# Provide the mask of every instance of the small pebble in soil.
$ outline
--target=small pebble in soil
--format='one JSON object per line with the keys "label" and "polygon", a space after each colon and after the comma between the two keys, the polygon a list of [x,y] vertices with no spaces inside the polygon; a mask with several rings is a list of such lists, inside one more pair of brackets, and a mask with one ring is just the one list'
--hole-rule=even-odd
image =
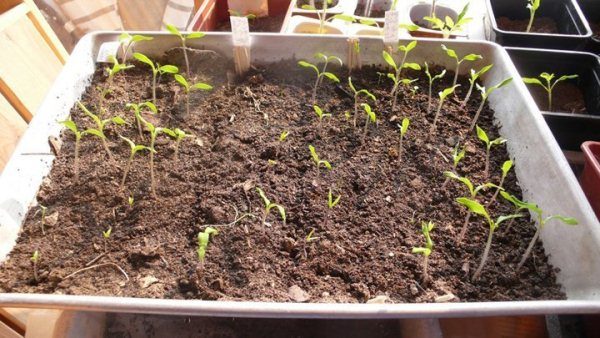
{"label": "small pebble in soil", "polygon": [[296,302],[306,302],[310,299],[310,295],[305,291],[298,286],[296,285],[292,285],[288,290],[288,295],[290,299]]}

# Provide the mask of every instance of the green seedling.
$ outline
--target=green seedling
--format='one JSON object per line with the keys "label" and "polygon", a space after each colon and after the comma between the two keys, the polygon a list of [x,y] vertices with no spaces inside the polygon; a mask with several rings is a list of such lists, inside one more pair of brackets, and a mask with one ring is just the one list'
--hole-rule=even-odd
{"label": "green seedling", "polygon": [[330,188],[328,193],[328,197],[327,204],[329,208],[329,209],[333,209],[339,202],[341,198],[341,195],[338,195],[338,196],[334,198],[334,196],[331,188]]}
{"label": "green seedling", "polygon": [[123,175],[120,186],[121,189],[123,189],[127,176],[130,170],[133,163],[134,158],[137,153],[137,152],[145,150],[152,152],[156,152],[154,150],[148,147],[141,145],[137,145],[131,140],[130,139],[123,136],[119,135],[121,139],[122,139],[129,145],[130,149],[130,153],[127,164],[124,170]]}
{"label": "green seedling", "polygon": [[527,84],[533,84],[538,85],[545,89],[547,93],[548,99],[548,111],[552,111],[552,93],[555,86],[559,83],[566,80],[578,78],[578,75],[575,74],[571,75],[564,75],[560,77],[554,81],[552,81],[555,77],[554,73],[551,74],[544,72],[538,76],[546,82],[544,83],[537,78],[531,78],[523,77],[522,80]]}
{"label": "green seedling", "polygon": [[166,73],[171,74],[177,74],[179,70],[176,66],[170,65],[165,65],[161,66],[160,64],[156,63],[156,64],[145,55],[140,53],[133,53],[133,57],[139,61],[146,64],[151,67],[152,73],[152,102],[156,105],[156,96],[157,74],[161,76]]}
{"label": "green seedling", "polygon": [[[185,133],[184,131],[178,128],[174,128],[176,129],[173,129],[174,136],[175,142],[175,146],[173,159],[178,161],[178,156],[180,145],[183,140],[183,139],[193,137],[193,135]],[[169,133],[167,133],[168,135],[174,137]]]}
{"label": "green seedling", "polygon": [[476,124],[479,117],[490,94],[496,90],[505,86],[512,82],[512,78],[508,78],[493,86],[488,89],[478,84],[476,84],[477,89],[481,92],[481,102],[479,107],[470,125],[470,130],[472,130]]}
{"label": "green seedling", "polygon": [[44,236],[45,234],[45,219],[47,211],[47,207],[44,206],[40,204],[41,214],[41,229]]}
{"label": "green seedling", "polygon": [[499,194],[503,187],[504,182],[507,176],[509,171],[510,171],[514,164],[512,160],[507,160],[502,164],[501,169],[502,175],[501,173],[501,178],[498,187],[500,188],[496,189],[496,190],[494,194],[488,203],[488,206],[493,202],[496,200],[498,194]]}
{"label": "green seedling", "polygon": [[84,106],[81,102],[77,101],[78,105],[83,112],[95,122],[97,128],[90,128],[84,131],[81,136],[90,134],[99,138],[110,160],[114,161],[113,155],[109,148],[107,141],[107,138],[104,132],[104,128],[110,123],[113,123],[120,126],[126,124],[125,120],[118,116],[113,117],[108,119],[100,119],[100,117],[94,114]]}
{"label": "green seedling", "polygon": [[493,67],[493,63],[484,67],[478,71],[476,71],[473,69],[470,70],[470,74],[469,81],[470,84],[469,89],[465,97],[465,98],[461,104],[461,108],[465,106],[468,102],[472,93],[472,91],[479,78]]}
{"label": "green seedling", "polygon": [[124,33],[120,34],[118,40],[120,44],[121,51],[122,57],[122,64],[126,64],[130,50],[132,50],[135,44],[139,42],[145,41],[149,41],[153,40],[153,37],[146,36],[142,35],[131,35],[125,31]]}
{"label": "green seedling", "polygon": [[102,232],[103,241],[104,245],[104,251],[105,253],[108,252],[108,242],[112,233],[112,227],[109,227],[107,230]]}
{"label": "green seedling", "polygon": [[455,32],[462,30],[464,26],[472,20],[472,18],[466,16],[467,10],[468,12],[469,3],[467,3],[457,17],[455,22],[450,16],[445,16],[444,20],[436,17],[434,12],[431,16],[423,17],[424,20],[430,23],[431,28],[441,31],[444,39],[447,39]]}
{"label": "green seedling", "polygon": [[108,93],[110,93],[112,84],[115,76],[120,72],[127,69],[134,67],[133,65],[127,65],[124,63],[119,63],[116,57],[110,54],[109,59],[112,63],[112,67],[106,67],[105,70],[108,75],[106,82],[106,87],[101,89],[100,97],[98,107],[98,111],[103,112],[104,110],[104,101]]}
{"label": "green seedling", "polygon": [[433,222],[429,221],[430,222],[421,222],[421,228],[422,232],[425,238],[425,247],[412,247],[412,254],[419,254],[423,256],[423,261],[422,280],[425,285],[429,282],[428,265],[428,261],[433,249],[433,242],[430,235],[431,231],[434,229],[435,225]]}
{"label": "green seedling", "polygon": [[361,95],[367,97],[365,98],[370,99],[374,102],[376,102],[376,97],[366,89],[357,90],[355,86],[353,84],[351,77],[348,77],[348,84],[353,94],[354,98],[354,127],[356,127],[357,118],[358,114],[359,100]]}
{"label": "green seedling", "polygon": [[34,281],[37,282],[38,282],[38,265],[41,259],[41,255],[37,249],[32,255],[30,258],[31,262],[32,262],[33,270]]}
{"label": "green seedling", "polygon": [[230,15],[230,16],[239,17],[244,17],[248,19],[249,20],[253,20],[257,18],[257,17],[255,14],[251,13],[244,15],[241,13],[237,11],[230,9],[228,11]]}
{"label": "green seedling", "polygon": [[522,267],[525,263],[530,255],[535,244],[540,234],[543,229],[549,222],[553,220],[557,220],[562,222],[568,225],[578,225],[578,220],[571,217],[567,217],[559,215],[553,215],[543,218],[543,210],[536,206],[533,208],[529,208],[530,211],[536,213],[538,225],[536,231],[520,261],[517,266],[516,271],[518,272]]}
{"label": "green seedling", "polygon": [[134,205],[134,201],[135,202],[133,194],[130,194],[128,198],[128,204],[131,209]]}
{"label": "green seedling", "polygon": [[318,125],[319,131],[321,128],[323,118],[328,118],[330,119],[332,115],[328,113],[324,113],[322,109],[319,106],[315,105],[313,107],[314,111],[317,116],[319,120]]}
{"label": "green seedling", "polygon": [[521,214],[516,214],[498,217],[494,222],[485,208],[485,207],[478,202],[472,199],[461,197],[462,198],[457,198],[457,202],[463,205],[468,208],[471,212],[481,216],[485,218],[489,226],[489,232],[484,251],[482,257],[481,261],[477,269],[472,278],[474,280],[478,280],[484,267],[490,252],[493,235],[495,231],[499,226],[503,222],[510,219],[518,218],[524,216]]}
{"label": "green seedling", "polygon": [[402,122],[398,126],[400,130],[399,136],[398,155],[398,161],[400,161],[402,156],[403,146],[403,140],[408,130],[408,128],[410,124],[410,119],[408,118],[403,118]]}
{"label": "green seedling", "polygon": [[142,140],[144,139],[143,131],[142,130],[142,110],[144,107],[148,108],[151,112],[152,113],[156,114],[158,112],[156,107],[153,103],[148,101],[149,102],[138,103],[140,104],[130,103],[126,104],[126,108],[132,109],[134,112],[135,117],[138,131],[139,135]]}
{"label": "green seedling", "polygon": [[383,51],[382,54],[383,58],[388,65],[394,69],[394,73],[388,73],[387,77],[393,80],[394,85],[390,94],[392,99],[392,112],[396,105],[397,94],[399,86],[402,82],[404,84],[401,78],[402,73],[403,69],[409,68],[415,70],[420,70],[421,68],[419,64],[415,63],[407,63],[406,60],[409,53],[411,51],[417,46],[417,41],[415,40],[410,42],[406,45],[401,45],[398,47],[398,51],[403,53],[402,56],[401,62],[398,66],[394,60],[393,56],[386,51]]}
{"label": "green seedling", "polygon": [[486,152],[484,172],[484,177],[488,178],[489,170],[489,165],[490,151],[492,146],[501,145],[507,142],[507,140],[501,137],[495,139],[490,141],[490,140],[487,134],[483,129],[476,125],[477,135],[480,140],[485,143],[486,148]]}
{"label": "green seedling", "polygon": [[[465,147],[461,148],[459,148],[459,144],[455,144],[457,145],[453,148],[452,156],[453,162],[452,168],[452,172],[457,172],[457,167],[460,162],[464,157],[466,153],[466,151]],[[446,186],[450,180],[450,176],[447,176],[442,186],[442,189],[446,187]]]}
{"label": "green seedling", "polygon": [[527,0],[527,4],[526,7],[530,12],[530,16],[527,28],[526,27],[526,32],[529,33],[532,27],[537,9],[539,8],[541,1],[542,0]]}
{"label": "green seedling", "polygon": [[279,141],[281,142],[285,142],[290,133],[289,131],[284,131],[286,130],[282,131],[280,135],[279,136]]}
{"label": "green seedling", "polygon": [[64,121],[59,121],[59,123],[63,125],[69,129],[73,133],[75,137],[75,144],[74,157],[73,170],[76,182],[79,178],[79,154],[81,139],[84,133],[79,131],[77,126],[74,121],[70,120],[66,120]]}
{"label": "green seedling", "polygon": [[315,164],[317,168],[317,173],[319,173],[320,166],[322,165],[329,170],[333,169],[332,168],[331,163],[325,160],[321,160],[315,149],[315,147],[311,145],[308,146],[311,156],[311,157]]}
{"label": "green seedling", "polygon": [[187,40],[198,39],[204,37],[206,33],[198,32],[192,32],[188,34],[185,34],[179,31],[175,26],[168,24],[164,25],[170,33],[180,38],[186,66],[186,73],[189,78],[190,74],[190,69],[188,56],[187,51],[188,47],[187,46]]}
{"label": "green seedling", "polygon": [[361,104],[365,112],[366,116],[363,134],[362,137],[361,142],[364,143],[365,138],[367,134],[369,122],[375,123],[376,121],[376,115],[375,113],[369,105],[365,103]]}
{"label": "green seedling", "polygon": [[434,119],[432,126],[431,124],[430,132],[429,134],[431,135],[435,133],[436,129],[437,122],[441,112],[443,104],[448,96],[453,93],[454,93],[455,89],[460,85],[457,84],[452,87],[444,89],[444,90],[439,92],[438,94],[439,98],[437,110]]}
{"label": "green seedling", "polygon": [[339,63],[341,67],[343,64],[342,60],[338,57],[334,56],[328,56],[322,53],[315,54],[315,58],[323,60],[324,64],[321,71],[317,66],[306,61],[299,61],[298,65],[305,68],[309,68],[314,70],[317,76],[314,84],[311,101],[314,105],[316,102],[316,97],[318,88],[321,83],[323,78],[325,77],[335,83],[339,83],[340,81],[338,77],[334,74],[327,71],[328,64],[335,61],[335,62]]}
{"label": "green seedling", "polygon": [[172,137],[175,137],[175,133],[170,129],[166,128],[155,127],[152,123],[148,122],[141,118],[142,122],[150,133],[150,144],[148,148],[150,155],[150,162],[151,184],[151,191],[154,198],[157,199],[156,188],[155,172],[154,167],[154,156],[157,152],[155,148],[156,139],[160,133],[165,133]]}
{"label": "green seedling", "polygon": [[474,61],[482,59],[482,56],[477,54],[470,54],[463,56],[465,57],[460,58],[454,50],[447,48],[443,43],[442,46],[441,44],[442,48],[446,52],[448,56],[454,59],[455,59],[456,63],[455,76],[454,75],[453,86],[457,85],[458,76],[460,72],[460,68],[461,64],[465,61]]}
{"label": "green seedling", "polygon": [[431,75],[427,62],[424,63],[425,73],[428,78],[428,85],[429,83],[428,92],[428,103],[427,114],[428,116],[431,112],[432,96],[432,90],[433,84],[435,81],[444,77],[446,73],[446,72],[445,68],[441,73],[434,76]]}
{"label": "green seedling", "polygon": [[317,240],[321,237],[315,237],[314,235],[315,231],[314,227],[305,238],[305,242],[308,243],[315,240]]}
{"label": "green seedling", "polygon": [[333,16],[327,19],[327,15],[328,7],[332,4],[333,0],[323,0],[323,6],[321,9],[317,9],[313,3],[308,5],[304,5],[301,7],[302,9],[316,11],[317,16],[319,21],[319,29],[317,34],[322,34],[326,33],[325,27],[325,23],[334,19],[342,20],[348,22],[354,22],[354,17],[349,15],[339,14]]}
{"label": "green seedling", "polygon": [[[500,195],[506,200],[510,202],[514,207],[514,212],[512,213],[518,213],[524,210],[532,210],[538,207],[535,203],[530,203],[520,200],[515,196],[510,194],[505,191],[500,191]],[[506,227],[505,232],[509,232],[510,229],[515,219],[511,219],[509,223],[508,223]]]}
{"label": "green seedling", "polygon": [[191,91],[201,90],[205,91],[209,91],[213,89],[214,88],[210,85],[205,83],[200,82],[193,84],[189,84],[187,80],[181,75],[179,74],[175,74],[175,79],[184,89],[186,96],[186,116],[190,115],[189,114],[189,96]]}
{"label": "green seedling", "polygon": [[198,243],[198,247],[197,252],[198,258],[201,264],[203,264],[205,260],[206,252],[211,236],[212,235],[213,237],[219,233],[218,230],[212,227],[207,227],[203,232],[199,232],[197,237]]}
{"label": "green seedling", "polygon": [[[476,188],[473,184],[468,178],[459,176],[452,172],[445,171],[444,175],[448,178],[456,180],[464,184],[467,188],[469,192],[469,198],[475,200],[480,191],[490,188],[496,188],[503,189],[494,184],[490,183],[486,183],[479,185]],[[460,244],[465,237],[469,222],[472,214],[469,210],[466,217],[458,237],[456,241]]]}
{"label": "green seedling", "polygon": [[271,202],[266,196],[264,192],[261,188],[257,187],[256,189],[264,204],[263,215],[262,219],[261,224],[264,227],[266,223],[266,220],[272,209],[275,208],[277,209],[279,213],[284,224],[285,226],[286,218],[286,213],[284,207],[278,204]]}

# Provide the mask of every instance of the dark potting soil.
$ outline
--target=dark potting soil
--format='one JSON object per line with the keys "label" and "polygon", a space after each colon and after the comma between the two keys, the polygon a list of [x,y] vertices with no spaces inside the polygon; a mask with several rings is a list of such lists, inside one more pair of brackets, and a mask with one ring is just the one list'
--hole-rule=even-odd
{"label": "dark potting soil", "polygon": [[590,22],[591,27],[593,35],[594,38],[599,39],[600,39],[600,22]]}
{"label": "dark potting soil", "polygon": [[[249,20],[249,27],[251,32],[278,32],[281,30],[285,15],[280,15],[278,16],[274,16],[262,17]],[[224,31],[231,32],[231,23],[229,19],[227,19],[219,23],[215,29],[215,31]]]}
{"label": "dark potting soil", "polygon": [[[301,8],[306,5],[311,5],[311,1],[309,0],[298,0],[297,3],[297,8]],[[323,8],[323,0],[315,0],[314,3],[315,8],[319,10]],[[328,8],[336,7],[339,1],[340,0],[334,0],[330,3],[328,3]]]}
{"label": "dark potting soil", "polygon": [[[551,18],[547,17],[538,17],[540,18],[535,18],[531,28],[530,33],[545,33],[552,34],[559,33],[555,20]],[[529,23],[529,19],[521,20],[513,20],[506,17],[498,17],[497,20],[497,24],[500,29],[507,31],[525,32]]]}
{"label": "dark potting soil", "polygon": [[[385,16],[385,10],[378,10],[372,9],[369,17],[372,18],[384,18]],[[354,13],[354,15],[360,16],[364,16],[365,6],[364,4],[358,4]]]}
{"label": "dark potting soil", "polygon": [[[552,112],[563,112],[583,114],[587,114],[584,96],[579,87],[572,83],[565,82],[557,84],[552,93]],[[548,111],[548,95],[545,89],[537,85],[527,85],[536,103],[541,110]]]}
{"label": "dark potting soil", "polygon": [[[36,199],[47,208],[46,235],[42,235],[39,207],[29,210],[16,246],[0,271],[0,292],[51,293],[186,299],[333,302],[363,302],[384,294],[393,302],[431,302],[443,295],[454,294],[452,301],[496,301],[565,298],[540,243],[518,275],[514,270],[534,232],[534,225],[526,218],[518,219],[509,231],[501,227],[494,236],[491,253],[480,280],[469,280],[481,258],[489,228],[480,217],[472,217],[464,243],[457,244],[457,237],[467,212],[453,200],[467,194],[466,188],[453,181],[444,188],[442,172],[451,169],[451,153],[456,141],[463,137],[466,154],[457,171],[476,183],[500,181],[500,166],[509,157],[503,145],[491,151],[491,176],[484,178],[484,145],[467,128],[479,103],[475,96],[463,110],[458,106],[468,87],[466,78],[460,77],[461,89],[445,103],[436,134],[428,133],[434,113],[427,114],[427,94],[420,89],[414,95],[401,89],[396,111],[390,112],[390,81],[379,78],[374,67],[365,67],[352,75],[356,88],[369,88],[379,99],[372,105],[380,122],[369,126],[365,142],[361,143],[365,115],[360,112],[357,128],[344,115],[354,109],[346,84],[337,87],[325,80],[318,93],[318,105],[334,116],[319,125],[309,101],[314,74],[291,60],[256,67],[241,81],[229,83],[231,65],[205,55],[199,64],[191,55],[196,80],[208,81],[216,88],[210,93],[194,92],[191,97],[191,114],[184,118],[184,94],[170,77],[163,77],[157,93],[158,116],[144,115],[157,126],[178,127],[196,136],[182,141],[178,160],[173,159],[174,145],[164,134],[157,139],[156,169],[158,200],[151,196],[148,154],[137,155],[123,191],[118,187],[130,148],[116,136],[120,134],[146,145],[136,131],[133,114],[124,108],[126,103],[150,100],[150,71],[141,64],[117,76],[105,104],[110,114],[123,116],[132,126],[124,127],[108,126],[106,134],[116,162],[110,162],[97,139],[85,137],[81,145],[80,181],[73,180],[74,136],[68,132],[63,133],[63,145]],[[420,222],[432,220],[437,225],[431,234],[435,245],[430,261],[430,284],[422,283],[422,257],[411,253],[412,247],[425,245]],[[255,188],[261,186],[270,200],[284,206],[288,217],[285,225],[275,211],[267,217],[268,226],[259,224],[263,206]],[[204,265],[197,258],[197,235],[210,224],[220,231],[209,243]],[[81,102],[92,108],[98,103],[97,88],[106,84],[101,64]],[[493,138],[499,137],[492,111],[486,106],[478,123]],[[405,116],[412,120],[400,161],[398,157],[398,122]],[[313,145],[322,159],[329,161],[334,169],[316,168],[307,147]],[[93,124],[78,108],[72,108],[72,118],[83,130]],[[489,208],[493,216],[511,213],[512,207],[500,199]],[[504,185],[511,194],[522,195],[513,170]],[[339,205],[330,210],[326,203],[329,189],[342,196]],[[33,280],[31,255],[39,250],[38,281]],[[451,85],[453,74],[434,85],[434,93]],[[409,77],[419,77],[418,87],[428,88],[424,75],[413,71]],[[112,235],[105,245],[101,232],[111,227]],[[488,201],[494,191],[484,191],[479,200]],[[329,69],[345,79],[346,69]],[[285,142],[278,141],[283,130],[290,132]],[[233,225],[234,219],[248,213],[253,214]],[[131,207],[127,201],[130,195],[135,199]],[[305,240],[313,229],[313,241]]]}

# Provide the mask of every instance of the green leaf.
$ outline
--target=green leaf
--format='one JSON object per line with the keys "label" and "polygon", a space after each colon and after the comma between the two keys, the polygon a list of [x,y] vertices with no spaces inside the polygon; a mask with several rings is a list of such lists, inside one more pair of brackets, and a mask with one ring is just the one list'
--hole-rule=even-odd
{"label": "green leaf", "polygon": [[525,215],[521,214],[512,214],[514,215],[499,216],[496,221],[495,224],[495,228],[496,228],[503,222],[507,220],[523,217]]}
{"label": "green leaf", "polygon": [[348,77],[348,82],[349,86],[351,89],[356,95],[357,91],[352,82],[351,77]]}
{"label": "green leaf", "polygon": [[283,131],[280,135],[279,137],[279,141],[283,142],[284,141],[285,141],[289,134],[289,131]]}
{"label": "green leaf", "polygon": [[340,66],[343,66],[343,62],[339,57],[335,56],[328,56],[327,59],[328,62],[332,62],[334,61],[338,62]]}
{"label": "green leaf", "polygon": [[179,68],[173,65],[165,65],[158,68],[159,72],[164,73],[175,74],[179,72]]}
{"label": "green leaf", "polygon": [[185,36],[186,39],[198,39],[204,37],[206,34],[202,32],[192,32]]}
{"label": "green leaf", "polygon": [[88,129],[84,131],[83,134],[87,135],[88,134],[96,136],[103,139],[106,139],[106,136],[100,131],[96,129]]}
{"label": "green leaf", "polygon": [[361,18],[363,19],[359,19],[359,23],[364,25],[371,26],[378,26],[378,25],[377,21],[371,19],[367,19]]}
{"label": "green leaf", "polygon": [[455,51],[446,47],[443,43],[442,45],[442,49],[446,51],[447,55],[457,60],[458,62],[458,57]]}
{"label": "green leaf", "polygon": [[145,146],[141,145],[137,145],[132,149],[134,150],[132,150],[134,154],[138,152],[139,151],[145,150],[149,150],[149,148]]}
{"label": "green leaf", "polygon": [[555,81],[555,83],[556,83],[566,80],[578,78],[578,75],[574,74],[575,75],[564,75],[560,77],[560,78]]}
{"label": "green leaf", "polygon": [[118,116],[116,116],[112,118],[111,117],[110,121],[118,125],[124,125],[128,123],[122,118]]}
{"label": "green leaf", "polygon": [[453,93],[458,86],[461,86],[458,84],[454,86],[453,87],[447,88],[442,91],[438,94],[441,100],[445,100],[446,97]]}
{"label": "green leaf", "polygon": [[410,32],[416,31],[420,29],[420,27],[418,25],[414,24],[399,24],[399,28],[404,29]]}
{"label": "green leaf", "polygon": [[191,86],[192,89],[197,89],[206,91],[211,90],[214,88],[210,85],[204,83],[200,83],[200,82]]}
{"label": "green leaf", "polygon": [[315,11],[318,9],[313,6],[307,5],[302,5],[301,8],[305,10],[311,10]]}
{"label": "green leaf", "polygon": [[415,48],[417,44],[417,40],[413,40],[406,45],[400,45],[397,50],[407,53],[414,49]]}
{"label": "green leaf", "polygon": [[315,112],[319,118],[322,118],[323,114],[323,112],[321,108],[319,106],[315,105],[314,104],[313,108]]}
{"label": "green leaf", "polygon": [[463,205],[469,209],[472,212],[481,216],[485,217],[488,222],[492,223],[489,215],[484,206],[482,205],[477,201],[468,198],[462,197],[456,199],[457,202]]}
{"label": "green leaf", "polygon": [[355,21],[355,19],[353,16],[349,15],[341,14],[337,14],[332,17],[332,19],[336,19],[351,23]]}
{"label": "green leaf", "polygon": [[538,84],[536,85],[544,86],[544,85],[540,80],[536,78],[532,78],[522,77],[523,82],[527,84]]}
{"label": "green leaf", "polygon": [[320,163],[318,164],[323,164],[328,170],[332,170],[332,166],[331,166],[330,162],[323,160],[318,162]]}
{"label": "green leaf", "polygon": [[386,62],[389,65],[396,70],[398,69],[398,68],[393,58],[388,52],[384,51],[382,53],[383,58]]}
{"label": "green leaf", "polygon": [[552,82],[551,81],[555,76],[555,74],[554,73],[550,74],[546,72],[544,72],[540,74],[540,77],[544,79],[548,82]]}
{"label": "green leaf", "polygon": [[484,130],[477,125],[476,126],[476,130],[478,138],[485,143],[487,144],[485,145],[489,145],[490,142],[487,134]]}
{"label": "green leaf", "polygon": [[315,163],[318,164],[320,162],[318,154],[317,154],[315,149],[314,146],[310,145],[308,147],[312,158]]}
{"label": "green leaf", "polygon": [[495,145],[499,145],[503,144],[507,142],[507,139],[505,139],[501,137],[495,139],[490,142],[490,146]]}
{"label": "green leaf", "polygon": [[502,176],[505,177],[513,166],[513,162],[512,160],[508,160],[504,162],[501,168],[502,172]]}
{"label": "green leaf", "polygon": [[445,25],[450,28],[454,27],[455,25],[455,24],[451,17],[447,16],[445,18]]}
{"label": "green leaf", "polygon": [[497,89],[501,88],[507,85],[512,82],[513,78],[511,77],[506,79],[505,79],[499,83],[493,86],[486,91],[485,92],[485,97],[487,98],[491,93]]}
{"label": "green leaf", "polygon": [[174,26],[170,24],[165,24],[165,25],[167,29],[170,33],[179,37],[182,38],[182,35],[178,29]]}
{"label": "green leaf", "polygon": [[308,62],[304,61],[300,61],[299,60],[298,65],[305,68],[310,68],[314,70],[317,74],[320,74],[320,72],[316,66]]}
{"label": "green leaf", "polygon": [[415,70],[421,70],[421,66],[417,63],[404,63],[402,66],[402,68],[409,68]]}
{"label": "green leaf", "polygon": [[425,256],[429,256],[431,253],[431,249],[420,247],[416,247],[412,248],[412,253],[415,254],[421,254]]}
{"label": "green leaf", "polygon": [[66,120],[57,122],[63,125],[73,132],[75,134],[79,134],[78,128],[77,127],[74,121],[70,120]]}
{"label": "green leaf", "polygon": [[286,213],[284,207],[280,205],[276,204],[272,205],[277,208],[282,219],[285,224],[286,221]]}
{"label": "green leaf", "polygon": [[119,35],[118,40],[120,43],[124,43],[127,42],[132,39],[131,35],[126,32],[124,32]]}
{"label": "green leaf", "polygon": [[443,176],[445,176],[458,181],[464,184],[468,189],[471,196],[476,195],[473,184],[472,183],[468,178],[459,176],[454,173],[449,171],[445,171]]}
{"label": "green leaf", "polygon": [[323,72],[322,75],[328,78],[332,81],[336,83],[339,83],[340,81],[338,77],[332,73],[328,72]]}
{"label": "green leaf", "polygon": [[78,106],[83,110],[86,115],[93,119],[93,120],[98,126],[102,125],[102,122],[98,116],[94,114],[89,110],[79,101],[77,101]]}
{"label": "green leaf", "polygon": [[410,119],[406,118],[405,117],[402,121],[401,127],[400,130],[402,136],[404,136],[406,133],[410,124]]}
{"label": "green leaf", "polygon": [[271,203],[269,199],[266,196],[264,192],[261,188],[257,187],[256,186],[256,190],[259,194],[259,195],[263,201],[263,202],[265,205],[265,207],[267,207],[272,204]]}
{"label": "green leaf", "polygon": [[158,112],[157,109],[157,108],[154,103],[153,103],[149,101],[141,104],[140,106],[145,106],[149,108],[152,112],[156,114]]}
{"label": "green leaf", "polygon": [[179,74],[175,74],[174,77],[177,82],[183,86],[186,90],[187,91],[189,91],[189,84],[185,78],[181,75]]}
{"label": "green leaf", "polygon": [[480,55],[476,54],[469,54],[462,58],[464,59],[461,60],[473,61],[484,58]]}
{"label": "green leaf", "polygon": [[148,65],[154,70],[156,69],[154,64],[146,55],[139,53],[135,52],[137,53],[133,53],[133,57],[139,61]]}
{"label": "green leaf", "polygon": [[466,153],[466,149],[464,148],[462,148],[459,152],[458,144],[457,144],[454,149],[453,152],[452,157],[453,155],[453,164],[455,168],[458,164],[464,157]]}
{"label": "green leaf", "polygon": [[120,138],[127,142],[129,146],[133,153],[133,150],[136,146],[136,144],[130,139],[121,135],[119,135]]}
{"label": "green leaf", "polygon": [[142,35],[135,35],[131,36],[131,41],[134,43],[142,41],[148,41],[153,40],[153,37],[146,36]]}
{"label": "green leaf", "polygon": [[579,223],[577,219],[570,217],[566,217],[559,215],[554,215],[546,218],[543,222],[544,226],[548,222],[552,220],[556,219],[568,225],[578,225]]}

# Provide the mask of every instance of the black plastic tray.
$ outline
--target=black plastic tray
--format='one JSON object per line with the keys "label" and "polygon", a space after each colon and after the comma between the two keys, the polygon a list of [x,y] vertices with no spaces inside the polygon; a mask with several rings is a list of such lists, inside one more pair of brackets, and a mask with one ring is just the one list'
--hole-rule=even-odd
{"label": "black plastic tray", "polygon": [[[596,23],[600,24],[600,0],[578,0],[579,5],[581,9],[591,28],[592,27],[592,23]],[[591,36],[587,45],[586,50],[600,55],[600,36]],[[594,33],[592,30],[592,34]]]}

